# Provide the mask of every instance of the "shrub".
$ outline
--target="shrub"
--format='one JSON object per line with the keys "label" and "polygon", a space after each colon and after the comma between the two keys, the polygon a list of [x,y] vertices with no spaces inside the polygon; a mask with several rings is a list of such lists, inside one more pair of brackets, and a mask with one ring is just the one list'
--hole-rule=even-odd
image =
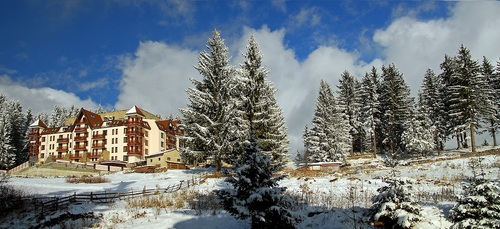
{"label": "shrub", "polygon": [[24,207],[24,203],[23,199],[29,195],[25,192],[15,188],[7,184],[10,177],[7,173],[0,173],[0,217],[1,217],[15,209],[19,210]]}
{"label": "shrub", "polygon": [[101,176],[95,176],[95,177],[91,175],[84,175],[79,177],[77,176],[69,176],[66,178],[66,182],[69,183],[107,183],[111,181],[105,177]]}

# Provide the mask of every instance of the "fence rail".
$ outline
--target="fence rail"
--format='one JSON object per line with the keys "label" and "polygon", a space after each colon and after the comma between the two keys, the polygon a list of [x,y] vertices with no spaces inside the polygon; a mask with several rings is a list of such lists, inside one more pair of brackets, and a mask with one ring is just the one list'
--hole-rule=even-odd
{"label": "fence rail", "polygon": [[12,174],[21,170],[25,168],[31,167],[30,166],[30,162],[28,161],[26,162],[24,162],[24,163],[17,166],[7,171],[7,173]]}
{"label": "fence rail", "polygon": [[172,193],[199,184],[201,181],[206,179],[206,177],[198,177],[183,181],[176,184],[172,184],[164,188],[145,189],[138,191],[131,190],[124,192],[111,192],[105,191],[101,192],[79,193],[75,193],[71,195],[52,197],[34,197],[26,201],[30,201],[35,209],[40,211],[40,216],[42,216],[45,212],[57,210],[61,207],[69,204],[80,203],[109,203],[114,201],[117,199],[121,200],[127,198],[132,198],[140,196],[155,195],[165,193]]}

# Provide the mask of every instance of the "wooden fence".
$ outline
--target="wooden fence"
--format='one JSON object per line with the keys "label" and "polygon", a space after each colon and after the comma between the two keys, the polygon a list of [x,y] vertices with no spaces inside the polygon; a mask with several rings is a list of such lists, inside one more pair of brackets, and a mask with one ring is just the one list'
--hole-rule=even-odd
{"label": "wooden fence", "polygon": [[38,197],[29,199],[29,200],[34,208],[40,212],[40,216],[49,211],[59,210],[60,208],[69,204],[80,203],[109,203],[119,199],[119,200],[141,196],[154,195],[165,193],[172,193],[198,184],[202,181],[206,179],[206,177],[198,177],[183,181],[176,184],[172,184],[165,188],[146,189],[146,187],[140,191],[136,191],[132,190],[124,192],[111,192],[105,191],[101,192],[77,193],[70,195],[55,197]]}
{"label": "wooden fence", "polygon": [[30,162],[28,161],[15,167],[7,171],[8,174],[12,174],[21,170],[25,168],[31,167],[30,166]]}

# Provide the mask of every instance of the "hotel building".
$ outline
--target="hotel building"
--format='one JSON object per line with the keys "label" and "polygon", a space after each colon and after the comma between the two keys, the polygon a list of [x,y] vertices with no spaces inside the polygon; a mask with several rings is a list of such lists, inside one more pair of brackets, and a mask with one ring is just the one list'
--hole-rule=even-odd
{"label": "hotel building", "polygon": [[183,133],[179,127],[180,121],[171,119],[161,120],[156,116],[135,106],[131,109],[97,114],[82,108],[76,117],[67,119],[65,126],[49,128],[40,120],[35,121],[30,127],[29,137],[30,151],[30,162],[42,163],[48,161],[63,160],[81,162],[114,161],[129,163],[144,161],[147,155],[172,149],[178,149],[182,146],[177,137]]}

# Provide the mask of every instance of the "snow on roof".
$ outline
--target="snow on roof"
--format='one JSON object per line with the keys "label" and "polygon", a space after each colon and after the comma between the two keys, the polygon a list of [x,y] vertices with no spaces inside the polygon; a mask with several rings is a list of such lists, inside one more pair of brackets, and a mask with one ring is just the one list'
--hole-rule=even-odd
{"label": "snow on roof", "polygon": [[148,158],[157,156],[162,155],[165,153],[171,152],[177,149],[168,149],[170,150],[162,151],[152,154],[144,156],[147,158]]}
{"label": "snow on roof", "polygon": [[42,121],[38,119],[39,120],[37,120],[30,125],[30,127],[40,127],[47,128],[47,126],[42,122],[44,121]]}
{"label": "snow on roof", "polygon": [[145,117],[144,113],[136,106],[134,105],[133,107],[126,112],[126,115],[138,114],[139,115]]}

